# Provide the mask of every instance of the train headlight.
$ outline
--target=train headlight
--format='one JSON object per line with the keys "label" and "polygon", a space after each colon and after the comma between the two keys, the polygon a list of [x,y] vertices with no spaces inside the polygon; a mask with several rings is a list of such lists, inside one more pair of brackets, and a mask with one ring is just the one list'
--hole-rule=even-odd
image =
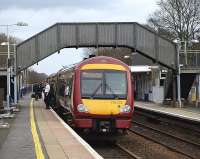
{"label": "train headlight", "polygon": [[128,105],[124,105],[124,106],[120,108],[120,112],[123,113],[129,113],[131,111],[131,107]]}
{"label": "train headlight", "polygon": [[88,110],[86,106],[82,104],[80,104],[77,106],[77,110],[80,112],[88,112]]}

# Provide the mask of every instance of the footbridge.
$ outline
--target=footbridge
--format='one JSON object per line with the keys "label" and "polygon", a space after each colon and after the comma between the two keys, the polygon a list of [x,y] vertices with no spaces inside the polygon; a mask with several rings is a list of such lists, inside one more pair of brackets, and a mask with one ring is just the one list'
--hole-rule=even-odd
{"label": "footbridge", "polygon": [[137,52],[168,68],[175,70],[176,48],[174,44],[167,40],[161,37],[157,34],[151,30],[135,22],[130,23],[126,22],[124,23],[57,23],[50,27],[17,45],[17,72],[21,71],[49,56],[54,53],[59,51],[64,48],[70,48],[93,47],[126,47],[132,49]]}

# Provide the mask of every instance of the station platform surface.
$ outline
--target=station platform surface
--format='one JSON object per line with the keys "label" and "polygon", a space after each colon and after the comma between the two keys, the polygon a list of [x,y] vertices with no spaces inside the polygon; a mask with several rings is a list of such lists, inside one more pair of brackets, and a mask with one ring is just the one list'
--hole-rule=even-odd
{"label": "station platform surface", "polygon": [[156,112],[168,115],[181,118],[184,119],[193,121],[200,122],[200,107],[197,107],[185,106],[181,108],[174,107],[170,107],[166,105],[157,104],[152,102],[135,101],[134,105],[135,105],[136,109],[137,107],[140,108]]}
{"label": "station platform surface", "polygon": [[81,138],[65,123],[64,123],[54,111],[50,109],[46,109],[42,100],[35,101],[27,96],[22,100],[20,102],[20,112],[17,113],[15,119],[12,119],[12,122],[10,122],[10,129],[5,133],[3,129],[0,129],[0,159],[92,159],[96,158],[101,159],[103,158],[94,150]]}

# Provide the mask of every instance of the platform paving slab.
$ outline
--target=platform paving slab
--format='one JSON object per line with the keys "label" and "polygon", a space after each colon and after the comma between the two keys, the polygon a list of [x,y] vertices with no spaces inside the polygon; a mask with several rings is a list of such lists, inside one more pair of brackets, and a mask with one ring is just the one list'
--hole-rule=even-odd
{"label": "platform paving slab", "polygon": [[[42,150],[46,159],[89,159],[98,158],[102,159],[101,156],[97,157],[92,154],[90,148],[90,153],[85,147],[85,145],[80,143],[79,139],[71,134],[71,130],[69,131],[52,111],[53,110],[45,110],[44,104],[41,100],[39,101],[35,101],[33,105],[34,110],[34,114],[36,122],[37,130],[40,140],[42,146]],[[0,128],[0,136],[1,134],[0,141],[0,159],[36,159],[36,157],[33,138],[32,135],[30,121],[30,103],[31,99],[27,96],[20,101],[20,110],[14,119],[8,119],[11,123],[11,127],[8,129],[3,129],[2,132]],[[5,139],[1,139],[2,135]],[[92,150],[93,154],[95,152]]]}
{"label": "platform paving slab", "polygon": [[27,99],[23,101],[20,102],[20,107],[21,111],[17,114],[14,120],[11,124],[11,126],[7,136],[4,143],[2,145],[0,151],[0,158],[3,159],[35,159],[35,154],[33,141],[29,123],[29,100],[27,96]]}
{"label": "platform paving slab", "polygon": [[153,111],[169,115],[173,116],[178,117],[189,120],[200,122],[200,108],[188,107],[179,108],[175,107],[168,107],[163,105],[150,102],[147,102],[135,101],[135,107],[137,107]]}
{"label": "platform paving slab", "polygon": [[54,115],[51,110],[49,110],[45,109],[44,103],[40,100],[38,101],[34,101],[34,108],[36,120],[37,125],[42,139],[48,155],[50,159],[94,159],[94,157],[88,152],[84,146],[80,144],[77,140],[61,123]]}

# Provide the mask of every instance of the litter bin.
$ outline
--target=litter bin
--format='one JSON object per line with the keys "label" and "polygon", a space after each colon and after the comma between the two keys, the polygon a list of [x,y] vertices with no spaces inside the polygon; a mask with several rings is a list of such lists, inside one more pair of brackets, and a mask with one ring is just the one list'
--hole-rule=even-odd
{"label": "litter bin", "polygon": [[149,94],[147,93],[144,94],[144,99],[145,101],[149,101]]}

